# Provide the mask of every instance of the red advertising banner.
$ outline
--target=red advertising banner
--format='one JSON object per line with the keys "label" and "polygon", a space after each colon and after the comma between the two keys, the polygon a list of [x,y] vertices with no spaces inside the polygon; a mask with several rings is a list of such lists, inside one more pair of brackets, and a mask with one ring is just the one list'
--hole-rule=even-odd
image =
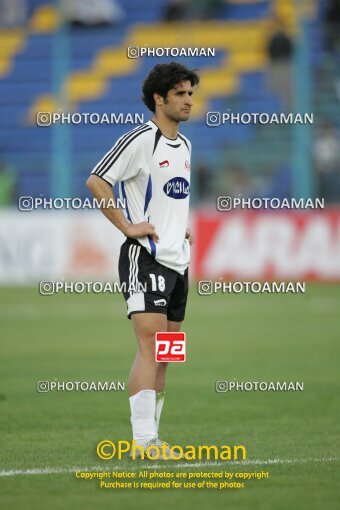
{"label": "red advertising banner", "polygon": [[196,278],[216,279],[221,278],[235,279],[246,278],[252,280],[297,279],[325,281],[340,281],[340,209],[335,208],[319,211],[255,211],[212,212],[201,210],[196,211],[195,219],[195,247],[192,260],[192,275]]}

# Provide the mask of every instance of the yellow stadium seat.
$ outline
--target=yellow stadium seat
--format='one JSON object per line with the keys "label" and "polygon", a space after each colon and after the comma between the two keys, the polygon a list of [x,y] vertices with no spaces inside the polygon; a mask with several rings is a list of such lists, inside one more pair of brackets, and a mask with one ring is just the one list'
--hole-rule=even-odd
{"label": "yellow stadium seat", "polygon": [[210,22],[196,22],[188,24],[178,23],[174,24],[170,23],[162,23],[151,25],[136,25],[129,34],[127,40],[127,46],[131,45],[153,47],[202,47],[202,41],[205,47],[215,47],[218,49],[227,49],[231,50],[246,47],[250,45],[254,48],[261,46],[263,39],[270,28],[270,20],[255,22],[228,22],[218,21]]}
{"label": "yellow stadium seat", "polygon": [[0,77],[7,75],[8,75],[11,70],[12,66],[12,60],[9,58],[1,58],[0,61]]}
{"label": "yellow stadium seat", "polygon": [[206,113],[206,99],[204,96],[196,95],[194,97],[194,106],[192,110],[191,111],[191,116],[192,120],[199,119]]}
{"label": "yellow stadium seat", "polygon": [[228,95],[232,94],[236,92],[238,87],[238,76],[235,74],[225,69],[210,70],[206,70],[201,73],[201,84],[199,88],[199,94],[202,94],[205,98],[211,97]]}
{"label": "yellow stadium seat", "polygon": [[93,73],[96,75],[106,77],[119,76],[133,72],[138,65],[136,60],[127,58],[126,50],[123,48],[113,49],[109,48],[99,52],[96,57],[94,62],[93,69]]}
{"label": "yellow stadium seat", "polygon": [[185,43],[185,33],[187,34],[188,30],[184,30],[183,24],[180,23],[176,24],[157,23],[152,25],[136,24],[129,32],[126,43],[127,46],[134,45],[138,46],[157,47],[177,47],[180,43],[182,47]]}
{"label": "yellow stadium seat", "polygon": [[317,0],[275,0],[273,7],[273,12],[277,18],[283,22],[288,32],[295,33],[298,28],[298,23],[299,17],[306,17],[310,19],[314,19],[317,13]]}
{"label": "yellow stadium seat", "polygon": [[[65,89],[71,102],[75,103],[102,97],[107,92],[107,81],[112,77],[133,74],[140,63],[138,59],[128,59],[126,53],[128,46],[163,48],[180,47],[215,48],[220,51],[225,51],[225,57],[219,69],[209,68],[201,72],[201,85],[195,97],[195,116],[203,114],[210,97],[233,95],[239,88],[241,73],[263,70],[267,63],[266,45],[274,25],[273,18],[259,20],[243,21],[206,21],[169,23],[137,24],[132,27],[121,47],[108,47],[98,52],[88,70],[71,73],[66,82]],[[55,30],[60,22],[58,13],[53,6],[42,6],[35,13],[31,21],[31,30],[37,32],[46,32]],[[293,32],[296,27],[297,14],[294,0],[273,0],[273,14],[282,19],[288,32]],[[229,0],[235,3],[255,3],[261,0]],[[5,58],[0,64],[0,71],[8,69],[8,63]],[[16,48],[19,43],[14,38],[7,46]],[[0,43],[0,58],[3,51]],[[315,0],[309,1],[315,6]]]}
{"label": "yellow stadium seat", "polygon": [[227,64],[228,68],[232,69],[235,73],[252,72],[258,71],[263,69],[267,65],[268,59],[266,52],[262,51],[238,51],[230,54],[229,59],[227,59]]}
{"label": "yellow stadium seat", "polygon": [[25,42],[25,38],[24,31],[20,29],[5,29],[0,31],[0,77],[7,75],[11,71],[12,67],[12,60],[15,54],[22,50],[24,46]]}
{"label": "yellow stadium seat", "polygon": [[57,106],[56,102],[54,98],[51,94],[44,94],[39,97],[33,104],[30,110],[29,115],[29,119],[32,124],[36,122],[36,117],[38,112],[48,112],[52,113],[57,111]]}
{"label": "yellow stadium seat", "polygon": [[213,70],[206,70],[201,73],[201,82],[194,96],[194,107],[192,111],[192,118],[197,119],[206,113],[209,99],[213,97],[226,96],[231,95],[236,93],[239,87],[239,77],[234,73],[225,69],[215,69]]}
{"label": "yellow stadium seat", "polygon": [[25,41],[25,35],[23,30],[3,29],[5,30],[0,30],[0,57],[7,57],[13,55],[22,49]]}
{"label": "yellow stadium seat", "polygon": [[256,23],[252,22],[208,22],[195,24],[190,35],[190,41],[193,46],[202,46],[202,33],[205,47],[215,47],[218,49],[226,49],[230,51],[247,47],[256,48],[260,46],[270,27],[270,20],[260,21]]}
{"label": "yellow stadium seat", "polygon": [[71,74],[68,79],[66,85],[66,93],[68,98],[71,102],[75,102],[84,101],[103,96],[107,90],[107,83],[106,79],[95,74],[91,71],[82,71]]}
{"label": "yellow stadium seat", "polygon": [[59,27],[60,23],[60,15],[57,9],[52,5],[43,5],[37,8],[34,12],[30,22],[30,28],[31,32],[36,33],[46,33],[53,32]]}

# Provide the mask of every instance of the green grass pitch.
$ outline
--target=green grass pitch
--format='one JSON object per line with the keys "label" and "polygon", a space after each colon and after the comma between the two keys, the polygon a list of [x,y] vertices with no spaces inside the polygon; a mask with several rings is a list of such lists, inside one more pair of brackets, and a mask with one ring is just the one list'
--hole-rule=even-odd
{"label": "green grass pitch", "polygon": [[[103,439],[130,439],[128,392],[61,392],[37,393],[37,380],[80,381],[126,381],[135,348],[135,341],[130,321],[125,318],[125,305],[122,296],[100,295],[68,295],[40,296],[34,288],[0,288],[0,305],[2,346],[0,360],[1,385],[0,392],[0,508],[6,510],[122,508],[209,508],[295,510],[336,509],[339,501],[339,406],[340,380],[339,375],[340,287],[336,285],[307,285],[305,295],[230,295],[198,296],[195,286],[191,288],[184,330],[187,334],[187,362],[172,365],[169,370],[167,391],[161,426],[161,437],[172,444],[245,444],[249,464],[241,466],[225,462],[223,468],[230,471],[269,471],[270,479],[248,482],[243,490],[100,490],[97,481],[82,481],[66,470],[79,466],[83,468],[95,466],[107,470],[118,464],[118,460],[100,461],[95,455],[96,444]],[[242,381],[304,381],[304,392],[215,392],[215,380],[233,380]],[[195,466],[181,471],[221,470],[221,466]],[[28,469],[48,470],[46,474],[13,474]],[[119,463],[129,469],[138,469],[132,461],[124,460]],[[58,467],[62,472],[50,473]]]}

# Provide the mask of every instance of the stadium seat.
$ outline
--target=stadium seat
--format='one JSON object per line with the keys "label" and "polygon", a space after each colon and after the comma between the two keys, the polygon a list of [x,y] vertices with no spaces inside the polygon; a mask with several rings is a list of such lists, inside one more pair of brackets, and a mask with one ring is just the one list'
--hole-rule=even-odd
{"label": "stadium seat", "polygon": [[[273,25],[270,17],[275,13],[282,17],[292,32],[296,29],[296,11],[292,0],[228,0],[219,20],[167,23],[163,22],[164,0],[149,0],[147,10],[141,0],[126,0],[122,6],[126,16],[116,27],[70,28],[66,30],[65,50],[61,51],[62,68],[66,69],[64,88],[69,97],[71,111],[83,113],[144,113],[147,121],[149,113],[140,100],[142,80],[156,63],[174,60],[172,56],[159,58],[155,56],[142,59],[128,59],[126,53],[127,46],[170,47],[202,47],[216,48],[215,58],[198,58],[176,59],[200,71],[201,83],[194,97],[195,105],[190,123],[183,125],[183,133],[195,139],[198,157],[204,150],[214,161],[223,156],[224,146],[254,140],[254,126],[225,125],[217,129],[205,127],[204,118],[207,111],[254,111],[260,109],[268,113],[280,110],[279,99],[268,91],[266,73],[267,62],[266,45]],[[30,19],[25,29],[0,29],[0,102],[3,114],[0,123],[0,148],[6,160],[14,166],[19,176],[19,186],[32,192],[36,189],[48,190],[49,182],[47,177],[39,181],[50,164],[49,155],[55,130],[35,126],[37,111],[56,111],[60,106],[54,94],[54,74],[60,72],[59,62],[52,56],[59,46],[57,29],[60,25],[60,16],[53,0],[30,0]],[[100,156],[111,147],[115,140],[134,125],[81,125],[67,127],[70,136],[71,158],[74,165],[74,182],[80,182]],[[319,28],[311,25],[308,36],[313,45],[313,65],[317,65],[321,54],[323,37]],[[316,16],[316,0],[310,0],[308,7],[312,16]]]}

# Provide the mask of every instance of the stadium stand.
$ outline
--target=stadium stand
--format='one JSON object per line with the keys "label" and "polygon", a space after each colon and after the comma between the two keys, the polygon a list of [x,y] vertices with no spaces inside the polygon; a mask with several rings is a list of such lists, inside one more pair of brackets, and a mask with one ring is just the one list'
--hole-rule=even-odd
{"label": "stadium stand", "polygon": [[[296,30],[296,12],[293,8],[293,0],[229,0],[221,11],[219,19],[203,22],[161,23],[165,3],[161,0],[149,0],[147,10],[140,0],[125,0],[123,8],[126,15],[119,26],[95,28],[77,28],[64,26],[55,2],[43,0],[30,0],[30,15],[27,26],[13,29],[0,28],[0,102],[2,113],[0,124],[0,157],[15,170],[18,177],[18,194],[51,194],[49,172],[54,128],[37,127],[35,117],[37,111],[57,111],[67,105],[67,111],[109,113],[114,111],[144,114],[146,120],[149,114],[140,100],[141,82],[150,68],[156,63],[174,60],[169,57],[160,58],[127,59],[126,46],[172,47],[216,47],[216,58],[186,58],[184,64],[199,69],[202,81],[196,98],[192,121],[183,127],[183,132],[195,140],[195,160],[208,159],[213,172],[221,168],[221,161],[238,156],[247,165],[252,157],[250,147],[259,155],[261,150],[256,146],[256,129],[248,125],[225,125],[223,129],[207,129],[203,120],[207,111],[261,111],[270,113],[281,110],[280,99],[267,88],[266,69],[268,61],[266,46],[272,27],[272,16],[280,16],[292,37]],[[83,181],[96,161],[113,143],[115,139],[133,126],[125,125],[78,125],[67,127],[70,138],[72,169],[72,190],[79,196],[88,195]],[[322,50],[322,35],[312,24],[309,36],[313,43],[313,65],[318,66],[318,56]],[[307,3],[313,18],[319,16],[316,0]],[[61,87],[62,94],[58,94],[58,79],[65,74]],[[262,163],[258,156],[256,165],[258,170]],[[244,142],[250,150],[244,151]],[[60,96],[67,99],[60,103]]]}

